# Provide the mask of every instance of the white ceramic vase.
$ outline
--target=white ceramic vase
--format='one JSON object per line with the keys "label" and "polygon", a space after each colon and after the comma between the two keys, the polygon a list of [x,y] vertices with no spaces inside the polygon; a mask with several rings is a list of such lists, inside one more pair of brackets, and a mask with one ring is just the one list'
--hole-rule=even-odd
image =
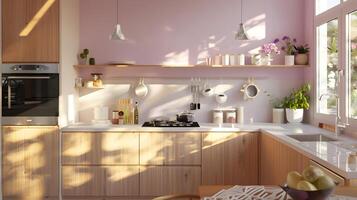
{"label": "white ceramic vase", "polygon": [[285,123],[285,112],[284,108],[273,108],[273,123],[281,124]]}
{"label": "white ceramic vase", "polygon": [[288,122],[291,123],[301,123],[303,120],[304,109],[295,109],[297,110],[291,109],[286,109],[286,117]]}
{"label": "white ceramic vase", "polygon": [[295,60],[295,56],[293,55],[285,55],[285,65],[290,66],[294,65],[295,63],[294,64]]}
{"label": "white ceramic vase", "polygon": [[260,62],[261,65],[271,65],[271,63],[272,59],[270,54],[265,54],[267,55],[261,55]]}

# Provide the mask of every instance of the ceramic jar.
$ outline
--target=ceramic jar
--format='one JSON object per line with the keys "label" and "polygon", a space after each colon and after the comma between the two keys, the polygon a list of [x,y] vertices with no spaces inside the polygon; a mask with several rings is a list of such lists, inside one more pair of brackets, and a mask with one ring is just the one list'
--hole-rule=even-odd
{"label": "ceramic jar", "polygon": [[282,124],[285,122],[285,112],[284,108],[273,108],[273,121],[272,121],[273,123]]}
{"label": "ceramic jar", "polygon": [[295,57],[295,63],[298,65],[307,65],[308,63],[308,55],[306,54],[297,54]]}
{"label": "ceramic jar", "polygon": [[290,66],[294,65],[295,63],[295,56],[293,55],[285,55],[285,65]]}

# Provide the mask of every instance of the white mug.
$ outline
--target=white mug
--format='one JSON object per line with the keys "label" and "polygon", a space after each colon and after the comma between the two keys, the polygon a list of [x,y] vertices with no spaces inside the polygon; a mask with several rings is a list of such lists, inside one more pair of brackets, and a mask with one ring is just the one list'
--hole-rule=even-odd
{"label": "white mug", "polygon": [[220,104],[223,104],[227,102],[227,98],[228,98],[226,94],[222,93],[221,94],[217,94],[216,97],[216,102]]}

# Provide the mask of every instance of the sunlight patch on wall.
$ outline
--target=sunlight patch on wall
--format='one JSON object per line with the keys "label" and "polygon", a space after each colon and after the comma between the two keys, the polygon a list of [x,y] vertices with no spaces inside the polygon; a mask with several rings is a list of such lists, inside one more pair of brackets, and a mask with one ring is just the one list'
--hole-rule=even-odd
{"label": "sunlight patch on wall", "polygon": [[165,58],[166,59],[163,63],[162,61],[162,65],[171,66],[188,65],[189,63],[189,51],[187,48],[186,50],[179,52],[172,52],[166,55]]}
{"label": "sunlight patch on wall", "polygon": [[224,93],[234,88],[234,86],[229,84],[218,84],[220,85],[216,85],[213,89],[216,94],[220,93]]}
{"label": "sunlight patch on wall", "polygon": [[251,40],[262,40],[266,38],[266,14],[262,14],[248,20],[245,25],[247,30],[247,34],[248,34]]}
{"label": "sunlight patch on wall", "polygon": [[165,116],[167,116],[171,114],[175,114],[180,112],[183,110],[179,109],[175,109],[175,108],[179,108],[189,104],[189,102],[192,101],[192,97],[193,96],[189,95],[187,96],[186,96],[169,101],[171,102],[164,103],[158,106],[151,108],[149,116],[149,118],[155,118]]}

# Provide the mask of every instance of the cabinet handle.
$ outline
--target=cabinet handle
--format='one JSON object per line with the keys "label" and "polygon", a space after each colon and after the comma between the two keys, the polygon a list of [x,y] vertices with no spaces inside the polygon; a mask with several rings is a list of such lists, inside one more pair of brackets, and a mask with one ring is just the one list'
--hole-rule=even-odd
{"label": "cabinet handle", "polygon": [[11,82],[9,79],[8,84],[8,109],[11,109]]}

